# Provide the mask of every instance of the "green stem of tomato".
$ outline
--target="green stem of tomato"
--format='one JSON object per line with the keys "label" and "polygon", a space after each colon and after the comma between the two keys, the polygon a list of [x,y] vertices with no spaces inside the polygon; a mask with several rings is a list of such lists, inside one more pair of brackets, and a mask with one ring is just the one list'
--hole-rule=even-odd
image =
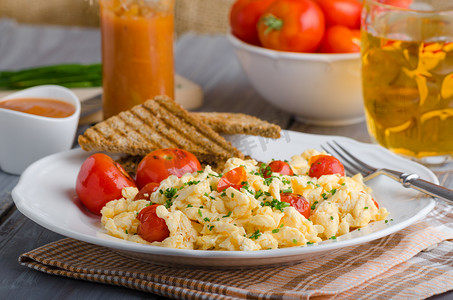
{"label": "green stem of tomato", "polygon": [[283,25],[283,20],[276,17],[276,16],[269,14],[263,18],[263,21],[266,27],[265,34],[268,34],[270,31],[275,30],[281,30],[281,29]]}

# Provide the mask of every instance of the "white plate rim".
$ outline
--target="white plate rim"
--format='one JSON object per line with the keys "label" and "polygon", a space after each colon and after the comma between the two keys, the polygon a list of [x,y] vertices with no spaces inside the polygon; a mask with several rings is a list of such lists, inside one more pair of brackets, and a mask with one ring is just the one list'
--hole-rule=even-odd
{"label": "white plate rim", "polygon": [[[22,175],[18,183],[12,192],[12,197],[16,206],[20,212],[38,224],[50,230],[62,235],[90,243],[115,249],[149,254],[190,258],[197,258],[212,259],[223,258],[234,259],[263,258],[288,257],[325,251],[330,250],[339,249],[364,243],[395,233],[418,221],[428,214],[435,207],[435,201],[431,198],[426,198],[427,204],[415,215],[403,222],[390,226],[386,229],[371,233],[363,236],[342,241],[333,241],[328,243],[317,245],[310,245],[306,247],[295,247],[271,250],[257,251],[227,251],[193,250],[173,249],[128,242],[118,239],[119,240],[102,239],[96,236],[87,235],[56,226],[47,220],[42,218],[34,211],[32,206],[27,202],[31,199],[24,198],[21,191],[25,188],[30,176],[34,170],[45,167],[56,160],[69,158],[77,155],[86,154],[86,158],[89,154],[78,148],[48,156],[34,163],[27,168]],[[309,134],[283,130],[282,133],[286,133],[297,138],[303,138],[318,139],[326,141],[335,140],[341,142],[346,142],[355,145],[359,148],[366,148],[381,154],[392,157],[396,160],[403,161],[407,164],[419,169],[425,171],[425,179],[438,184],[438,179],[430,170],[423,166],[398,156],[379,146],[372,144],[362,143],[349,138],[338,136]],[[301,152],[306,149],[301,149]]]}

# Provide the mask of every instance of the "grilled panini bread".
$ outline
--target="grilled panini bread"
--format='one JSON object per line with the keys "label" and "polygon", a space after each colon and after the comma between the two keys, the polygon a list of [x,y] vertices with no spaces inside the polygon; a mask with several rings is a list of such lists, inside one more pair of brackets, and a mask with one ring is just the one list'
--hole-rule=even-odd
{"label": "grilled panini bread", "polygon": [[197,113],[190,113],[195,117],[211,127],[215,131],[221,134],[243,134],[260,136],[272,138],[279,138],[281,129],[278,125],[272,124],[252,116],[240,113],[228,113],[206,112],[199,112]]}
{"label": "grilled panini bread", "polygon": [[165,96],[158,96],[141,104],[88,128],[78,139],[79,144],[85,151],[103,151],[143,156],[156,149],[177,147],[191,152],[198,157],[200,161],[215,165],[220,161],[224,161],[233,156],[244,158],[243,154],[217,133],[209,126],[191,114],[170,98]]}

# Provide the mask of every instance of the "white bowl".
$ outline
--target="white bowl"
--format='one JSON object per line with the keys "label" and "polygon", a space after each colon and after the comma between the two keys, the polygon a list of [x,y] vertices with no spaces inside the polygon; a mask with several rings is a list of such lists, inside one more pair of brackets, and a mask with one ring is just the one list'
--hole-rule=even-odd
{"label": "white bowl", "polygon": [[30,164],[39,159],[51,154],[71,149],[73,144],[78,124],[80,113],[80,102],[76,95],[70,90],[61,86],[51,85],[44,85],[23,90],[9,95],[1,99],[0,102],[6,100],[22,98],[49,98],[64,101],[74,105],[75,109],[74,113],[68,117],[62,118],[54,118],[46,117],[0,108],[0,168],[6,172],[17,175],[21,174]]}
{"label": "white bowl", "polygon": [[255,46],[246,43],[228,33],[229,39],[235,48],[236,54],[249,80],[258,93],[269,102],[280,109],[292,114],[302,122],[320,125],[346,125],[360,122],[364,120],[364,113],[362,91],[360,53],[332,54],[310,53],[301,53],[278,51]]}

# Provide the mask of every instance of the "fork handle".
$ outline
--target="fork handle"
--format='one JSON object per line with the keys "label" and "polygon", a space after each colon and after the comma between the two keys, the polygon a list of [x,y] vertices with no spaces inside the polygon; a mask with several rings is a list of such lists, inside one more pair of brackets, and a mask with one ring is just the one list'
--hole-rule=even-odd
{"label": "fork handle", "polygon": [[411,187],[415,189],[435,197],[441,198],[441,199],[445,200],[451,204],[453,204],[453,190],[438,185],[419,178],[418,174],[408,174],[404,173],[400,175],[400,180],[404,187],[409,188]]}

